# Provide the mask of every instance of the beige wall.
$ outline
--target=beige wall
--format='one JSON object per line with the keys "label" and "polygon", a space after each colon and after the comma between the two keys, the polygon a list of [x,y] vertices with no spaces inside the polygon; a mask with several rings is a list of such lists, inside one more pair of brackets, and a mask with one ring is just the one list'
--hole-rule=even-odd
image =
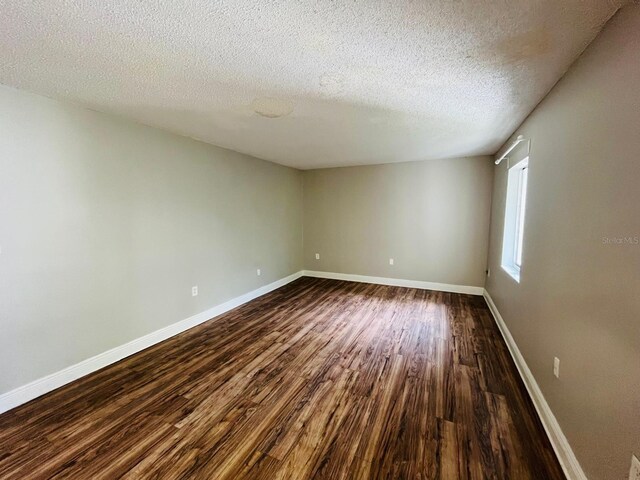
{"label": "beige wall", "polygon": [[[503,162],[495,171],[489,263],[492,273],[487,282],[487,288],[498,307],[588,477],[592,480],[627,479],[632,452],[640,456],[640,246],[633,239],[640,237],[640,6],[630,6],[621,11],[557,86],[516,133],[531,139],[528,193],[521,284],[516,283],[500,267],[507,162]],[[605,244],[603,238],[633,237],[631,244]],[[560,357],[560,379],[552,375],[553,356]]]}
{"label": "beige wall", "polygon": [[[71,365],[300,270],[302,266],[302,180],[300,172],[113,117],[5,87],[0,89],[0,394]],[[191,297],[191,286],[199,285],[199,296]],[[259,266],[263,276],[255,275]]]}
{"label": "beige wall", "polygon": [[[304,263],[305,269],[471,286],[483,286],[485,277],[493,164],[489,157],[467,158],[304,171]],[[394,266],[389,266],[389,258],[394,258]],[[315,260],[315,253],[320,253],[320,260]]]}

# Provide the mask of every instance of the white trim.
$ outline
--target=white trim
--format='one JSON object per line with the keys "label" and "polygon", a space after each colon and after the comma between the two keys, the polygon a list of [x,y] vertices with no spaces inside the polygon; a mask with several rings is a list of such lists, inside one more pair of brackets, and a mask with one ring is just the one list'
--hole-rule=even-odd
{"label": "white trim", "polygon": [[85,360],[59,371],[0,395],[0,414],[47,393],[149,347],[187,330],[287,284],[301,277],[304,273],[300,271],[211,308],[205,311],[163,328]]}
{"label": "white trim", "polygon": [[386,285],[407,287],[430,290],[477,295],[483,295],[484,287],[467,286],[410,280],[368,276],[320,271],[312,271],[304,270],[302,275],[312,277],[341,280],[348,281]]}
{"label": "white trim", "polygon": [[503,318],[500,314],[490,295],[485,289],[483,295],[495,320],[509,350],[536,410],[566,476],[570,480],[587,480],[587,479],[569,443],[542,393],[535,379],[510,332]]}

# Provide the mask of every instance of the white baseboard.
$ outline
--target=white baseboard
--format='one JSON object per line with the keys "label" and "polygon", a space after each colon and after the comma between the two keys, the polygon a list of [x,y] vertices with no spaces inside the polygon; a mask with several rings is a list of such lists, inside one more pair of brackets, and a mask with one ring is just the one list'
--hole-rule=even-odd
{"label": "white baseboard", "polygon": [[570,480],[587,480],[587,479],[569,443],[541,391],[535,379],[510,332],[504,320],[498,310],[489,293],[485,290],[483,295],[493,315],[530,396],[555,452],[566,476]]}
{"label": "white baseboard", "polygon": [[312,271],[304,270],[302,275],[311,277],[331,279],[376,284],[414,288],[439,291],[468,294],[477,295],[483,295],[484,291],[483,287],[468,286],[448,284],[420,281],[379,277],[318,271]]}
{"label": "white baseboard", "polygon": [[301,277],[304,273],[300,271],[216,306],[205,311],[131,341],[59,371],[0,395],[0,414],[51,391],[158,343],[200,324],[239,306],[289,283]]}

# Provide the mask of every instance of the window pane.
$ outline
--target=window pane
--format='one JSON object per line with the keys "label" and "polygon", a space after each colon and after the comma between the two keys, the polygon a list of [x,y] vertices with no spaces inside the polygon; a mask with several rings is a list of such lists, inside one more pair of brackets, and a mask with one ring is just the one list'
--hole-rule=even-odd
{"label": "window pane", "polygon": [[528,156],[509,168],[507,182],[507,193],[505,205],[505,216],[503,237],[501,266],[513,279],[519,282],[523,251],[523,239],[528,173],[528,166],[529,158]]}
{"label": "window pane", "polygon": [[523,236],[525,214],[527,187],[528,171],[528,167],[524,167],[520,173],[518,199],[518,208],[517,217],[516,234],[515,257],[515,263],[519,268],[522,262]]}

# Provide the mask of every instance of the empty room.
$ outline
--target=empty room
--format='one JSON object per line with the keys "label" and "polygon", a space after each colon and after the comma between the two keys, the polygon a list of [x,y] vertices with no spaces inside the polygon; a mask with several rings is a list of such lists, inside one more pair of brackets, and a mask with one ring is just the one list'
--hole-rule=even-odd
{"label": "empty room", "polygon": [[409,0],[133,1],[1,0],[0,5],[0,480],[80,479],[339,480],[640,480],[640,2],[629,0]]}

